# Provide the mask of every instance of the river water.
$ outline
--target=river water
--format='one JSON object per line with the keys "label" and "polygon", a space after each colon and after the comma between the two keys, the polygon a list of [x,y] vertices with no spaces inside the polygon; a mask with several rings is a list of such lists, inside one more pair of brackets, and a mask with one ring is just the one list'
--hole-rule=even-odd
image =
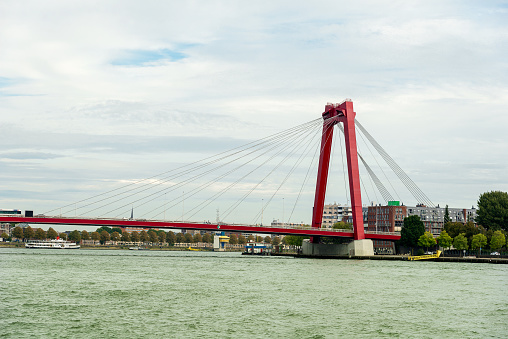
{"label": "river water", "polygon": [[0,249],[0,337],[115,338],[133,337],[150,338],[194,337],[257,338],[275,337],[288,338],[389,337],[436,338],[508,338],[508,265],[451,263],[353,260],[326,260],[243,256],[237,253],[99,250],[52,250]]}

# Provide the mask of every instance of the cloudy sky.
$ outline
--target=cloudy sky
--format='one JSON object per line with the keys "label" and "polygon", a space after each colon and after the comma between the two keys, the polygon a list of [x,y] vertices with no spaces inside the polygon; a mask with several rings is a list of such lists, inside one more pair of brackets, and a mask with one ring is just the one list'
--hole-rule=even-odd
{"label": "cloudy sky", "polygon": [[[436,205],[470,208],[484,191],[508,190],[508,132],[508,3],[504,1],[301,1],[4,1],[0,2],[0,207],[45,211],[95,194],[106,188],[158,174],[178,163],[190,162],[319,118],[326,103],[352,98],[359,120]],[[345,203],[347,198],[340,192],[328,194],[327,201]],[[307,210],[300,218],[311,220]],[[409,205],[416,203],[409,198],[403,199]],[[268,217],[282,218],[273,211]]]}

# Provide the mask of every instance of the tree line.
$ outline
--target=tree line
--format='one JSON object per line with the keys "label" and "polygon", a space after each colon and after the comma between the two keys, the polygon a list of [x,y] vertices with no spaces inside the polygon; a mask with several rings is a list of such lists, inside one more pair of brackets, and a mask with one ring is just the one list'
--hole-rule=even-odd
{"label": "tree line", "polygon": [[506,243],[506,235],[504,230],[498,230],[488,229],[483,226],[476,226],[470,221],[464,224],[460,222],[447,222],[437,239],[429,232],[425,230],[424,223],[421,221],[419,216],[414,215],[405,218],[403,226],[401,230],[401,238],[399,242],[401,245],[409,247],[425,247],[426,249],[438,245],[446,249],[453,247],[458,250],[479,249],[488,249],[496,251],[501,249]]}
{"label": "tree line", "polygon": [[[67,240],[79,243],[83,240],[89,240],[98,241],[102,244],[111,241],[135,242],[165,244],[172,246],[177,243],[213,243],[213,234],[209,233],[202,235],[199,232],[193,235],[189,233],[175,233],[172,231],[155,230],[126,232],[119,228],[101,227],[93,232],[73,230],[67,237],[67,233],[59,233],[50,227],[47,232],[40,228],[34,229],[29,226],[25,228],[17,226],[12,232],[13,237],[26,241],[34,239],[38,240],[53,239],[59,237],[64,240]],[[268,236],[265,237],[249,235],[247,238],[241,234],[230,234],[229,244],[245,244],[249,241],[254,241],[268,243],[278,246],[281,242],[279,237],[272,238]],[[1,238],[9,239],[8,235],[4,233]]]}

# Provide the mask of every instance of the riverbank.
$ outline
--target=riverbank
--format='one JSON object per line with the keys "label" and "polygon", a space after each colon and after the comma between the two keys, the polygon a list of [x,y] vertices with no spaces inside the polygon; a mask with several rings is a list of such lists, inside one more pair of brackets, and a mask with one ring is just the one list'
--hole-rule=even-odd
{"label": "riverbank", "polygon": [[[309,255],[297,254],[290,254],[296,258],[328,259],[343,259],[366,260],[376,260],[407,261],[409,257],[400,255],[385,255],[363,256],[326,256],[318,257]],[[457,262],[480,263],[503,264],[508,264],[508,259],[502,258],[486,258],[464,257],[440,257],[438,258],[432,258],[424,260],[419,260],[418,262],[424,261],[445,262]],[[288,256],[288,254],[281,254],[273,253],[272,256]]]}
{"label": "riverbank", "polygon": [[[209,247],[204,248],[196,247],[192,247],[166,246],[144,246],[143,244],[142,248],[146,250],[157,251],[194,251],[213,252],[213,248]],[[81,249],[92,250],[128,250],[133,246],[117,245],[81,245]],[[0,244],[0,248],[26,248],[25,243],[19,242],[5,242]],[[242,252],[244,249],[226,249],[226,252]]]}

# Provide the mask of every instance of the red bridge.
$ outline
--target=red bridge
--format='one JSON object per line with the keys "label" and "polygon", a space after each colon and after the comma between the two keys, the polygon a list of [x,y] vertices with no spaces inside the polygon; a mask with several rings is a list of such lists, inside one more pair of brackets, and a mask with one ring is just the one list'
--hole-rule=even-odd
{"label": "red bridge", "polygon": [[[300,235],[311,236],[311,243],[318,243],[321,236],[332,237],[348,237],[357,240],[366,239],[389,240],[400,240],[400,233],[380,232],[365,232],[364,227],[356,135],[355,128],[355,118],[356,114],[353,110],[353,102],[348,99],[339,104],[327,104],[323,115],[321,141],[318,169],[311,226],[285,226],[264,226],[224,223],[213,223],[171,222],[164,220],[158,220],[106,218],[74,217],[62,217],[61,213],[57,216],[52,217],[39,215],[35,217],[9,216],[0,217],[1,222],[41,224],[96,226],[104,226],[117,227],[121,226],[145,228],[222,231],[231,231],[251,233],[261,233],[291,235]],[[322,228],[324,206],[330,160],[334,126],[342,122],[341,129],[344,133],[348,175],[349,181],[349,192],[351,199],[353,231]],[[93,203],[88,203],[83,206],[88,206]],[[99,202],[106,200],[101,198]]]}
{"label": "red bridge", "polygon": [[[354,237],[354,232],[350,231],[301,226],[283,227],[274,227],[232,224],[216,224],[160,221],[148,220],[99,219],[85,218],[42,217],[0,217],[0,220],[7,222],[18,223],[45,224],[76,225],[89,226],[128,227],[153,228],[162,229],[208,230],[209,231],[232,231],[250,233],[277,234],[292,235],[342,237]],[[400,239],[400,234],[396,233],[378,232],[366,232],[364,237],[368,239],[389,240],[396,240]]]}

